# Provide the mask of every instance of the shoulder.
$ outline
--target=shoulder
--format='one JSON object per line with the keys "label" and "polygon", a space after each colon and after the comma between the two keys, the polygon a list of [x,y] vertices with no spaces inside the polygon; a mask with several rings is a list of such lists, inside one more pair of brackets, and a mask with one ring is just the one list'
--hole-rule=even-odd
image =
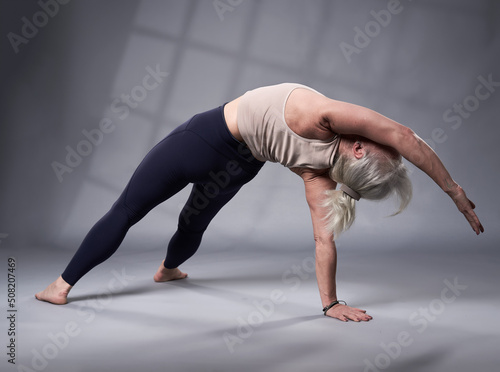
{"label": "shoulder", "polygon": [[285,120],[287,124],[294,132],[303,137],[311,139],[328,140],[334,135],[328,122],[329,118],[328,113],[333,100],[317,92],[306,87],[298,87],[291,92],[285,106]]}
{"label": "shoulder", "polygon": [[312,211],[316,211],[319,206],[320,206],[324,200],[325,192],[331,190],[335,190],[338,184],[330,178],[328,173],[328,169],[321,170],[305,168],[289,168],[294,172],[300,175],[304,182],[306,198],[308,204]]}

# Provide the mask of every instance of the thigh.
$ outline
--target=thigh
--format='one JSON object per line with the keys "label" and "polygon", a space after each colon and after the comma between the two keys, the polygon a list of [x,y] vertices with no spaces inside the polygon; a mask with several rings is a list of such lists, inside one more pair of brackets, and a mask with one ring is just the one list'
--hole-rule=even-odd
{"label": "thigh", "polygon": [[185,124],[175,130],[158,144],[147,154],[134,173],[119,200],[133,215],[140,218],[157,205],[168,199],[190,183],[205,184],[208,192],[214,193],[214,186],[216,194],[232,192],[234,188],[235,176],[239,180],[246,173],[239,169],[228,168],[232,163],[230,159],[221,155],[218,151],[197,134],[185,129]]}
{"label": "thigh", "polygon": [[164,139],[155,146],[146,156],[139,165],[135,171],[118,201],[129,211],[139,219],[156,206],[174,195],[186,186],[189,182],[183,171],[184,164],[180,161],[179,152],[181,148],[180,143],[176,142],[174,137],[169,136]]}
{"label": "thigh", "polygon": [[[242,162],[233,151],[227,151],[225,142],[220,142],[219,136],[210,132],[200,133],[192,127],[193,120],[200,127],[214,128],[209,115],[205,113],[196,115],[188,121],[177,128],[149,152],[134,173],[120,199],[128,210],[140,218],[155,206],[169,198],[190,183],[196,183],[186,206],[195,214],[196,226],[208,225],[205,220],[209,222],[222,206],[230,200],[242,186],[256,175],[260,167],[250,170]],[[196,210],[195,205],[206,205],[202,210]]]}

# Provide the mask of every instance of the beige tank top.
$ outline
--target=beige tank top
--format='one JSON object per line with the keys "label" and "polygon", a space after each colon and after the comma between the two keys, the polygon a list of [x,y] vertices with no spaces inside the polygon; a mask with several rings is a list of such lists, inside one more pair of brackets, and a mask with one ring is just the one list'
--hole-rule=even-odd
{"label": "beige tank top", "polygon": [[296,167],[303,167],[317,169],[329,168],[333,166],[335,154],[338,148],[340,136],[336,135],[331,139],[325,141],[301,137],[290,129],[285,121],[284,111],[286,102],[292,91],[298,88],[308,89],[318,93],[313,89],[300,84],[287,83],[263,87],[246,92],[242,97],[238,106],[237,123],[241,136],[255,158],[261,161],[277,162],[289,168]]}

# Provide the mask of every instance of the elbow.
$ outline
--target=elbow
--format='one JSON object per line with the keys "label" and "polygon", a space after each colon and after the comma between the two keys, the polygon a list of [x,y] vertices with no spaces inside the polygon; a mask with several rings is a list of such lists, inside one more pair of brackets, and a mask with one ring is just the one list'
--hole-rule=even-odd
{"label": "elbow", "polygon": [[402,131],[404,136],[410,137],[414,137],[416,135],[414,131],[409,127],[402,125],[401,125],[403,129]]}
{"label": "elbow", "polygon": [[402,125],[401,124],[399,129],[396,133],[393,140],[396,145],[392,147],[394,147],[398,153],[402,155],[407,159],[408,153],[412,153],[419,148],[420,143],[418,142],[422,141],[418,135],[410,128]]}
{"label": "elbow", "polygon": [[411,152],[415,152],[419,154],[423,152],[426,147],[429,147],[425,141],[415,133],[412,129],[408,128],[407,128],[405,132],[406,132],[405,137],[405,143],[408,143],[410,148],[414,150]]}
{"label": "elbow", "polygon": [[322,249],[331,247],[333,242],[334,242],[333,235],[326,236],[322,235],[315,235],[314,238],[316,249]]}
{"label": "elbow", "polygon": [[315,249],[315,255],[317,262],[327,262],[335,260],[336,254],[336,245],[334,241],[332,236],[326,237],[328,236],[319,237],[321,236],[315,237],[316,246]]}
{"label": "elbow", "polygon": [[325,238],[321,236],[317,235],[315,235],[314,238],[315,243],[316,247],[323,246],[325,242]]}
{"label": "elbow", "polygon": [[418,137],[414,131],[410,128],[403,125],[401,125],[398,138],[399,143],[402,143],[416,140]]}

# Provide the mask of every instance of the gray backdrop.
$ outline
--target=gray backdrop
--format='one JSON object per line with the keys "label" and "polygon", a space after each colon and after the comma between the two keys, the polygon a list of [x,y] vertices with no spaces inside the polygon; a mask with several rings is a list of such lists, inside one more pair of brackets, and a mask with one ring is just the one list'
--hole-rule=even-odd
{"label": "gray backdrop", "polygon": [[[146,152],[172,129],[197,112],[214,107],[255,87],[287,81],[305,83],[333,98],[368,106],[410,127],[431,143],[453,175],[475,202],[488,233],[481,240],[494,239],[500,218],[496,195],[499,161],[495,144],[500,129],[494,124],[498,114],[498,86],[479,90],[482,99],[473,98],[480,77],[500,81],[498,1],[404,1],[393,9],[388,1],[238,1],[217,3],[210,1],[74,1],[60,6],[53,18],[34,17],[41,8],[34,2],[2,2],[2,84],[1,157],[2,161],[0,230],[13,241],[66,246],[67,242],[78,241],[119,195],[131,174]],[[214,223],[214,230],[229,223],[234,238],[256,228],[255,240],[310,238],[310,225],[299,178],[278,165],[270,163]],[[394,204],[359,202],[359,217],[349,236],[361,245],[368,233],[384,246],[388,236],[470,240],[476,242],[462,216],[455,212],[453,203],[425,176],[411,167],[416,199],[402,216],[385,220]],[[183,195],[156,209],[133,233],[166,239],[174,227]],[[42,25],[31,39],[9,41],[8,32],[22,37],[23,16]],[[95,131],[104,119],[111,128],[96,145],[86,146],[83,131]],[[165,74],[151,91],[140,87],[149,67]],[[69,157],[70,167],[54,171],[53,162],[67,166],[68,147],[86,155]],[[463,104],[462,114],[453,112],[455,104]],[[241,220],[233,223],[235,213]],[[388,17],[388,7],[395,13]]]}
{"label": "gray backdrop", "polygon": [[[32,268],[26,279],[42,280],[41,288],[57,276],[90,227],[108,210],[147,151],[170,131],[197,112],[213,108],[255,87],[283,82],[304,83],[333,98],[367,106],[412,128],[432,145],[458,183],[464,187],[487,231],[477,238],[452,202],[429,178],[410,165],[415,199],[401,216],[386,218],[395,208],[392,202],[358,202],[358,218],[351,230],[338,240],[339,249],[362,254],[366,251],[401,255],[403,264],[425,248],[450,253],[459,246],[469,253],[480,251],[488,257],[485,262],[498,262],[499,223],[500,219],[498,188],[500,163],[498,154],[500,83],[500,2],[494,0],[350,1],[157,0],[15,1],[0,1],[1,34],[0,167],[0,247],[4,256],[25,256],[24,266]],[[217,258],[243,248],[261,247],[263,258],[300,252],[313,253],[312,229],[300,179],[282,166],[270,163],[217,216],[206,235],[200,255],[218,252]],[[120,252],[139,256],[142,250],[155,252],[154,263],[161,260],[187,194],[187,190],[157,208],[131,230]],[[35,274],[38,266],[51,265],[51,274],[41,279]],[[64,259],[54,265],[53,260],[63,255]],[[483,270],[480,262],[474,270]],[[93,133],[93,143],[86,137]]]}

